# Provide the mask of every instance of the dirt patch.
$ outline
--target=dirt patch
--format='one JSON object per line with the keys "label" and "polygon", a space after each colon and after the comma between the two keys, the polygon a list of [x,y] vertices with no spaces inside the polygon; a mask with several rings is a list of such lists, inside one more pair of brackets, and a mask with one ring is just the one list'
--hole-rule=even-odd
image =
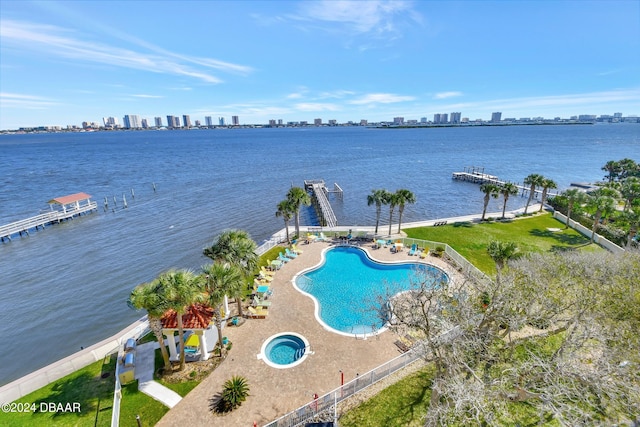
{"label": "dirt patch", "polygon": [[161,372],[159,375],[160,379],[168,383],[178,383],[196,380],[201,381],[205,378],[223,362],[226,356],[226,351],[225,353],[225,357],[222,358],[217,355],[212,355],[209,359],[205,361],[187,362],[184,370],[180,371],[179,368],[179,363],[175,364],[172,364],[173,371],[169,373]]}

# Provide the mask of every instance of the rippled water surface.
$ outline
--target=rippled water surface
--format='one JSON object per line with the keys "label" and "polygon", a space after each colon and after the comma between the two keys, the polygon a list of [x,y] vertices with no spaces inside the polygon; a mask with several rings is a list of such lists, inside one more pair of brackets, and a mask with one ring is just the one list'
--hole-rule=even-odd
{"label": "rippled water surface", "polygon": [[[304,179],[324,178],[330,185],[336,182],[344,189],[344,201],[332,201],[340,224],[373,225],[376,210],[366,205],[366,197],[373,188],[408,188],[416,194],[417,204],[406,207],[404,222],[481,212],[483,199],[477,185],[452,181],[451,174],[468,166],[484,166],[486,172],[507,180],[520,181],[529,173],[539,173],[554,179],[562,189],[572,182],[599,180],[604,174],[600,169],[607,161],[630,157],[640,161],[640,125],[621,124],[585,126],[528,126],[399,130],[355,128],[266,129],[115,132],[0,136],[0,224],[36,215],[51,198],[83,191],[93,196],[101,211],[0,245],[0,322],[6,332],[7,351],[0,352],[0,385],[10,381],[116,333],[145,313],[130,310],[125,303],[131,289],[171,267],[196,269],[207,261],[200,253],[222,229],[246,228],[258,243],[285,225],[275,214],[276,206],[292,184],[301,186]],[[525,201],[517,197],[510,200],[508,210],[521,206]],[[305,210],[302,222],[313,223],[313,213]],[[110,210],[101,209],[106,196]],[[500,211],[499,201],[489,209]],[[129,209],[122,209],[123,194]]]}

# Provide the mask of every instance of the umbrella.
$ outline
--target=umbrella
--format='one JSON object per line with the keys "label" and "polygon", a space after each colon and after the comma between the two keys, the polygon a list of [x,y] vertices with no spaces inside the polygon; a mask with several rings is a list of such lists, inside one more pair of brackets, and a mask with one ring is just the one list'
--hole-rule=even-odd
{"label": "umbrella", "polygon": [[185,342],[185,346],[192,347],[198,347],[199,345],[199,340],[198,335],[194,334],[191,334],[187,339]]}

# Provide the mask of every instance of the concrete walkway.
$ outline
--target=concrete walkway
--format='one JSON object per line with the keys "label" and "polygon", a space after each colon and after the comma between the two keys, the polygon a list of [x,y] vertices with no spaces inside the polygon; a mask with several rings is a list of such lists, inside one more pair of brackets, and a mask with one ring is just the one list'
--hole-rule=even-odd
{"label": "concrete walkway", "polygon": [[182,400],[182,397],[170,389],[153,380],[154,367],[155,363],[155,350],[159,348],[158,342],[150,342],[137,346],[136,351],[136,368],[135,377],[138,381],[138,389],[142,392],[159,401],[171,409]]}

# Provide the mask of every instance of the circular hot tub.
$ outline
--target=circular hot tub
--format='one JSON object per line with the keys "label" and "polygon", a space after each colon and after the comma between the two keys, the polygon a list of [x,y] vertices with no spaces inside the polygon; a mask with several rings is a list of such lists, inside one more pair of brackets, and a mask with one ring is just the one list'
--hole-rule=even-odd
{"label": "circular hot tub", "polygon": [[286,332],[271,336],[263,343],[260,355],[257,357],[264,360],[266,364],[272,367],[280,369],[288,368],[296,366],[303,362],[309,354],[309,344],[304,336],[291,332]]}

